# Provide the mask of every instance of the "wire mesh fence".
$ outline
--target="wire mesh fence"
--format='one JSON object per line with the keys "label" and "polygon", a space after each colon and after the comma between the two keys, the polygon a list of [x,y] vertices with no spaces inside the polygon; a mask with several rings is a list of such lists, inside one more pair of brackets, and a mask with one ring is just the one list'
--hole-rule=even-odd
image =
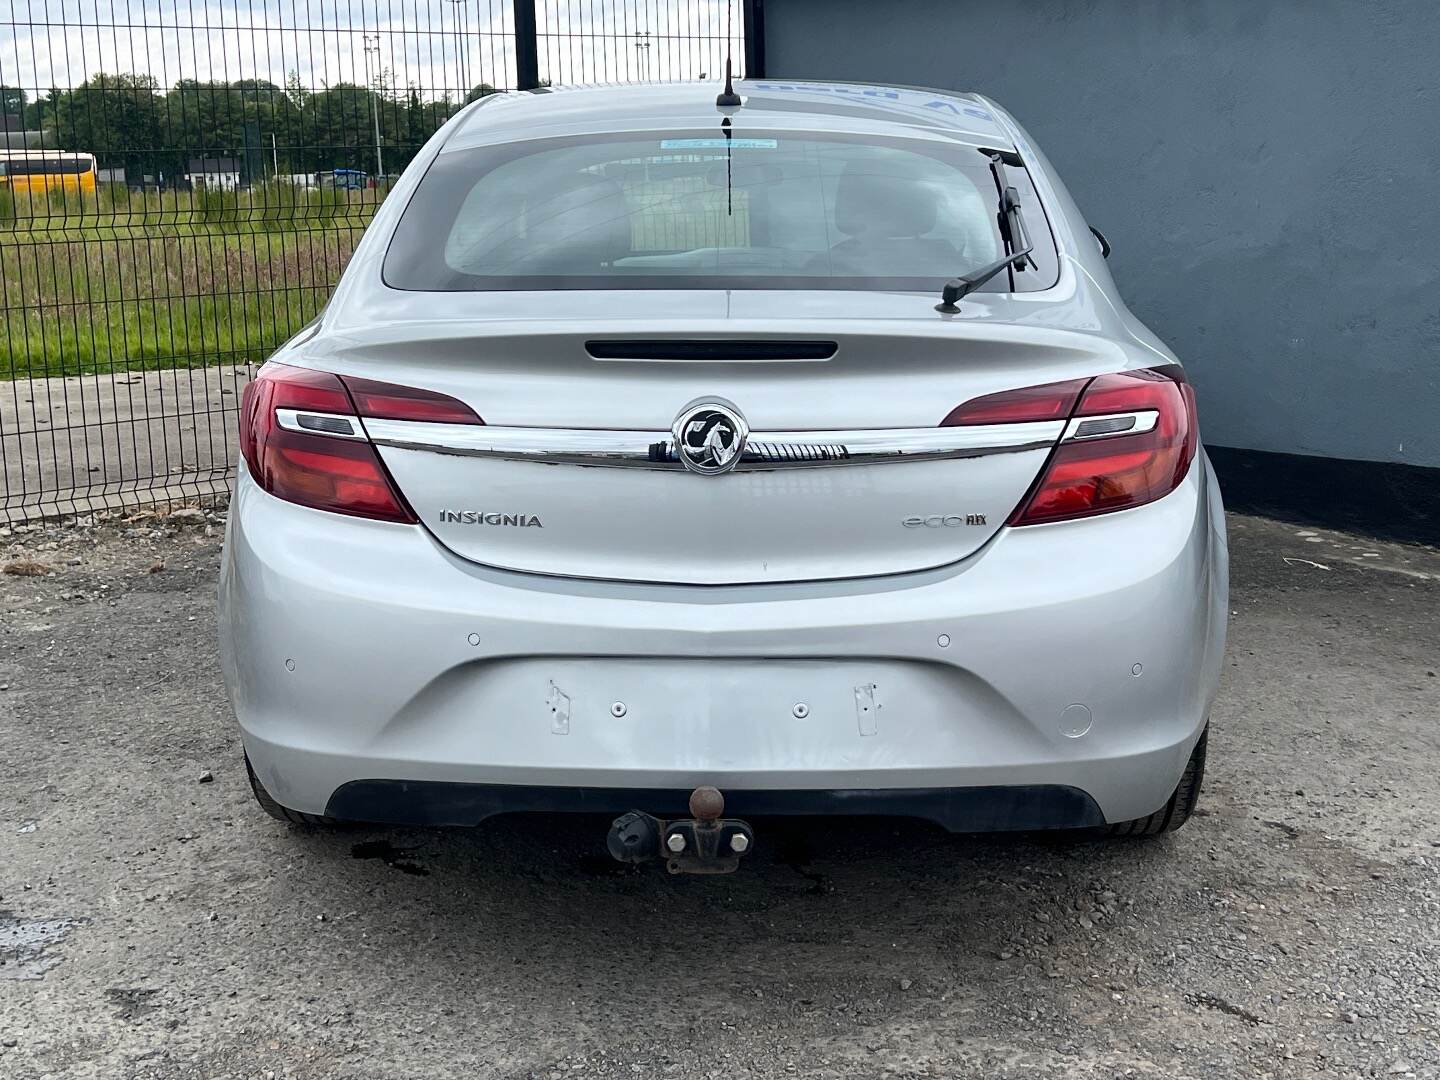
{"label": "wire mesh fence", "polygon": [[669,0],[16,0],[0,0],[0,501],[0,522],[216,494],[229,486],[238,398],[259,362],[318,312],[389,186],[433,132],[466,103],[498,91],[560,84],[716,78],[732,53],[737,76],[745,64],[745,17],[755,1]]}

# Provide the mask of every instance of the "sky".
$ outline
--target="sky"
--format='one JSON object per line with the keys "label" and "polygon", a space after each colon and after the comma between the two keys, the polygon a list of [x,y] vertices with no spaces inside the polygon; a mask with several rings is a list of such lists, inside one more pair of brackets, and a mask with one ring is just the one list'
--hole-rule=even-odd
{"label": "sky", "polygon": [[[23,87],[32,98],[53,86],[72,87],[98,71],[148,73],[165,89],[181,79],[226,80],[262,78],[283,86],[290,71],[307,87],[318,89],[341,82],[373,84],[381,71],[386,86],[401,89],[413,84],[428,98],[486,82],[501,87],[514,85],[511,0],[0,0],[0,84]],[[723,69],[727,0],[536,0],[541,76],[562,83],[718,77]],[[733,0],[734,67],[739,74],[743,58],[740,0]]]}

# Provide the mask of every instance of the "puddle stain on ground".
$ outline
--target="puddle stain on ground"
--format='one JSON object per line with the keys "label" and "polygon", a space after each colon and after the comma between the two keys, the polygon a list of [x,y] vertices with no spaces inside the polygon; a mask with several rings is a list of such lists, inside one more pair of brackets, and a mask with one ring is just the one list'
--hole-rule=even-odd
{"label": "puddle stain on ground", "polygon": [[155,1009],[158,1005],[153,999],[159,991],[155,988],[121,987],[106,988],[105,994],[107,1001],[118,1010],[122,1019],[134,1019]]}
{"label": "puddle stain on ground", "polygon": [[578,862],[579,870],[585,875],[595,877],[610,877],[633,876],[641,872],[638,865],[619,862],[607,853],[589,853],[581,856]]}
{"label": "puddle stain on ground", "polygon": [[15,981],[41,980],[47,972],[59,964],[64,958],[46,948],[62,941],[77,924],[74,920],[65,919],[43,920],[25,920],[6,910],[0,910],[0,980]]}
{"label": "puddle stain on ground", "polygon": [[428,876],[428,869],[406,857],[413,853],[413,849],[398,848],[384,840],[355,843],[351,849],[351,856],[356,859],[379,859],[387,866],[413,876]]}

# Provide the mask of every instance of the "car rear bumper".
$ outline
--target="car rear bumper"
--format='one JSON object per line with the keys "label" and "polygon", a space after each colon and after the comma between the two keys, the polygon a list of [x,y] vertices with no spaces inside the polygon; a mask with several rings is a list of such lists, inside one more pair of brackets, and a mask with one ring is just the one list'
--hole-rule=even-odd
{"label": "car rear bumper", "polygon": [[1037,827],[1125,820],[1151,813],[1167,800],[1203,727],[1218,678],[1225,624],[1226,562],[1219,498],[1202,460],[1175,492],[1150,506],[1083,521],[1002,531],[980,554],[941,570],[848,582],[730,587],[653,586],[558,579],[487,569],[448,555],[422,528],[343,518],[284,503],[258,490],[242,467],[231,512],[221,583],[221,643],[230,695],[257,775],[277,801],[297,811],[390,821],[464,823],[504,809],[558,808],[579,791],[579,808],[610,809],[647,791],[659,810],[701,783],[725,790],[735,813],[785,812],[780,807],[914,813],[957,828]]}
{"label": "car rear bumper", "polygon": [[[907,817],[933,821],[953,831],[978,832],[1093,827],[1105,823],[1099,807],[1089,795],[1073,787],[1034,785],[997,787],[818,790],[731,789],[726,797],[725,812],[730,816],[842,815]],[[618,814],[637,809],[665,819],[689,817],[689,790],[615,787],[585,788],[362,779],[344,784],[332,795],[325,812],[331,818],[376,823],[446,826],[474,825],[497,814],[519,812],[564,812]]]}

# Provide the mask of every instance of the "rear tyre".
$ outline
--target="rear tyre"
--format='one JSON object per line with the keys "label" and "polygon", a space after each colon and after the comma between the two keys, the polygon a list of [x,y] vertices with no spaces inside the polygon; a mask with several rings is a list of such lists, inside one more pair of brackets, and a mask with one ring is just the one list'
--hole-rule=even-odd
{"label": "rear tyre", "polygon": [[247,754],[245,764],[252,792],[257,802],[264,811],[275,819],[294,825],[310,828],[332,827],[341,824],[338,820],[324,816],[295,811],[283,806],[274,799],[259,780],[254,771]]}
{"label": "rear tyre", "polygon": [[1164,807],[1146,817],[1107,825],[1103,835],[1115,837],[1155,835],[1179,829],[1189,819],[1197,804],[1204,776],[1208,735],[1208,726],[1197,742],[1176,789]]}

